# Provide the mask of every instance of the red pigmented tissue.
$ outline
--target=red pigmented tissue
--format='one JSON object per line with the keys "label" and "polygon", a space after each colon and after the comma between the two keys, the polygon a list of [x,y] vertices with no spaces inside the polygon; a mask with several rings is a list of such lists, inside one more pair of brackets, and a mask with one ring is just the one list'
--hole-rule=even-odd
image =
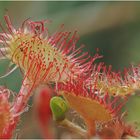
{"label": "red pigmented tissue", "polygon": [[49,125],[51,120],[52,114],[51,115],[50,104],[50,100],[52,95],[52,91],[47,87],[44,87],[44,88],[40,90],[40,91],[35,97],[35,111],[39,125],[42,135],[45,138],[52,138],[52,131],[50,131]]}

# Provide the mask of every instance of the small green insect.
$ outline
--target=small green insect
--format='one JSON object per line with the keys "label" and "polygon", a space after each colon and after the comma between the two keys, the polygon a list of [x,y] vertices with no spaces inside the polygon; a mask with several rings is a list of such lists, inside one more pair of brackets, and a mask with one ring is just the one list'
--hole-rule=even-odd
{"label": "small green insect", "polygon": [[68,110],[68,105],[64,99],[60,97],[53,97],[50,101],[50,106],[53,114],[54,120],[59,121],[61,121],[65,119],[65,114]]}

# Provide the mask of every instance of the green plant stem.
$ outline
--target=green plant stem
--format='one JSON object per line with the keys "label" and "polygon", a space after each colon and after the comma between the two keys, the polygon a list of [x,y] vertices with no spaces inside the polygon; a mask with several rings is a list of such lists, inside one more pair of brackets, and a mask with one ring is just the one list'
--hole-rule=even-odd
{"label": "green plant stem", "polygon": [[66,119],[62,120],[64,121],[58,121],[60,122],[57,121],[58,124],[70,130],[70,131],[80,135],[82,137],[86,138],[87,136],[87,131],[81,128],[80,126],[76,125],[68,120]]}

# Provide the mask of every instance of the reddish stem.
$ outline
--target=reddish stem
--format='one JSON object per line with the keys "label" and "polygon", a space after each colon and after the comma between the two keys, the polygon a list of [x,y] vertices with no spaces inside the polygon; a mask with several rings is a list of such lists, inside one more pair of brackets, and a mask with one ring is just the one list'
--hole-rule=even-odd
{"label": "reddish stem", "polygon": [[14,102],[14,104],[12,108],[12,112],[14,116],[14,118],[13,123],[9,124],[8,128],[7,128],[5,133],[1,136],[0,137],[1,138],[8,138],[6,139],[12,138],[13,131],[14,131],[18,122],[20,118],[20,115],[23,113],[29,99],[31,95],[31,92],[33,88],[33,85],[31,85],[27,84],[27,80],[25,78],[24,80],[18,95],[17,96]]}

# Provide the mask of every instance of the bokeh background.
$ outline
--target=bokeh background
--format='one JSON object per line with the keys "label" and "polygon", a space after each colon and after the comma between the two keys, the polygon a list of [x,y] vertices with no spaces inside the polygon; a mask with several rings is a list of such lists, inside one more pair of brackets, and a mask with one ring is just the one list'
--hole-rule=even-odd
{"label": "bokeh background", "polygon": [[[114,70],[123,70],[124,67],[129,67],[130,63],[136,65],[140,63],[140,2],[104,2],[70,1],[57,1],[27,2],[28,1],[22,2],[18,1],[14,2],[4,2],[0,1],[0,23],[4,24],[3,16],[8,13],[10,16],[15,27],[19,27],[22,23],[22,22],[28,18],[35,20],[49,19],[52,20],[52,23],[48,25],[51,32],[55,31],[61,24],[65,23],[65,29],[73,31],[78,29],[78,34],[80,35],[80,39],[78,45],[82,44],[86,45],[85,51],[87,51],[94,56],[96,48],[100,48],[100,52],[104,57],[99,61],[104,61],[108,65],[112,65]],[[36,121],[33,120],[32,110],[31,108],[28,112],[23,115],[22,120],[19,125],[19,129],[16,131],[19,138],[41,138],[37,128]],[[133,96],[129,101],[125,109],[129,114],[126,118],[126,120],[131,122],[138,121],[138,127],[140,128],[140,96]],[[18,69],[9,76],[3,79],[0,79],[0,84],[5,85],[9,88],[16,92],[19,90],[22,78]],[[0,61],[0,75],[4,74],[6,70],[9,63],[8,61]],[[29,103],[32,104],[32,99]]]}

